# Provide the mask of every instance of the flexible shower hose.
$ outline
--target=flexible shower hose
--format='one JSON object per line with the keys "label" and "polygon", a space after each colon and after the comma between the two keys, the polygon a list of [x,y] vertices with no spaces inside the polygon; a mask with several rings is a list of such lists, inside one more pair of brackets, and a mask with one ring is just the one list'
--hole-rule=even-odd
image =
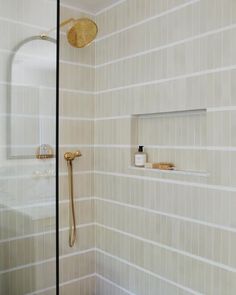
{"label": "flexible shower hose", "polygon": [[77,231],[76,227],[75,210],[74,200],[73,185],[73,169],[72,162],[70,159],[68,162],[67,160],[68,171],[69,189],[69,246],[72,247],[73,247],[76,241],[76,235]]}

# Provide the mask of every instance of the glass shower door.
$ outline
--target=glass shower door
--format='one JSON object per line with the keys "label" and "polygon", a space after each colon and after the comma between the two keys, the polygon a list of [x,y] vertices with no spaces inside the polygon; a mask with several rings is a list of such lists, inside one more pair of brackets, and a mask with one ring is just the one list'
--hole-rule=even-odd
{"label": "glass shower door", "polygon": [[55,27],[57,23],[57,2],[42,0],[37,1],[25,0],[20,1],[16,0],[7,1],[0,0],[0,61],[0,199],[0,294],[8,295],[39,294],[56,294],[56,182],[56,52],[56,40],[52,33],[50,38],[42,37],[41,33]]}

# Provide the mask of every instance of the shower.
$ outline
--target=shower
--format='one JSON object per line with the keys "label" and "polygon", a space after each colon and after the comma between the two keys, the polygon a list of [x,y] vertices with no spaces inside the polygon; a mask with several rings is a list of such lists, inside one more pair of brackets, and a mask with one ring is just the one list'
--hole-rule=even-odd
{"label": "shower", "polygon": [[75,152],[67,152],[64,154],[64,158],[67,162],[68,169],[68,173],[69,193],[69,246],[72,247],[73,247],[76,241],[76,237],[77,235],[76,231],[77,231],[76,225],[75,210],[74,198],[73,185],[73,165],[72,163],[75,158],[80,157],[83,155],[79,152],[81,151],[77,151]]}
{"label": "shower", "polygon": [[0,21],[1,25],[0,44],[0,295],[236,295],[236,57],[236,0],[171,0],[36,0],[1,0]]}
{"label": "shower", "polygon": [[[64,21],[60,24],[60,28],[65,27],[63,26],[69,25],[69,29],[67,31],[67,40],[72,47],[79,48],[83,48],[91,44],[96,37],[98,32],[98,28],[95,22],[88,18],[82,18],[78,19],[70,18]],[[73,247],[76,241],[77,231],[76,224],[76,220],[75,216],[76,216],[75,210],[73,184],[73,165],[72,163],[75,158],[82,156],[79,150],[76,152],[66,152],[64,155],[64,159],[66,160],[68,168],[69,197],[69,246]],[[40,35],[43,40],[47,40],[50,33],[56,29],[54,28],[47,32]]]}
{"label": "shower", "polygon": [[[70,25],[68,30],[67,33],[67,39],[70,45],[76,48],[83,48],[91,44],[96,37],[98,32],[98,28],[95,22],[88,18],[82,18],[78,19],[70,18],[61,23],[59,27],[63,27],[67,25]],[[54,28],[46,33],[42,33],[41,36],[42,39],[47,39],[49,34],[56,29]]]}

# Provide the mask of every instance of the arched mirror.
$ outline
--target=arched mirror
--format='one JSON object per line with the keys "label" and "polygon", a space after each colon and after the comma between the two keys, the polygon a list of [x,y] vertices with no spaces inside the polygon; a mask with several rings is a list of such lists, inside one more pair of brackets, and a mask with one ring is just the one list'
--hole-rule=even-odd
{"label": "arched mirror", "polygon": [[34,36],[24,40],[19,44],[15,48],[9,62],[9,78],[7,111],[8,115],[7,124],[7,135],[8,149],[7,151],[8,159],[20,159],[35,158],[35,154],[38,147],[43,144],[55,145],[54,139],[55,125],[56,69],[56,40],[52,38],[43,38],[39,36]]}

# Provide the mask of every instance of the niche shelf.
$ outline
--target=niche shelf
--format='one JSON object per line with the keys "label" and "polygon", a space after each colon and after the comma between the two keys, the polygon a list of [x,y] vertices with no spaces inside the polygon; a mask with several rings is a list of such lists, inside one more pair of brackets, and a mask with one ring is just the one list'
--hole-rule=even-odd
{"label": "niche shelf", "polygon": [[130,166],[129,169],[132,169],[138,171],[150,171],[154,173],[176,175],[196,176],[204,177],[208,177],[209,175],[210,174],[206,171],[200,171],[182,170],[176,170],[178,169],[170,170],[165,170],[157,169],[145,168],[133,166]]}
{"label": "niche shelf", "polygon": [[[200,176],[208,176],[207,170],[206,147],[207,130],[206,125],[206,109],[196,109],[194,110],[185,110],[143,114],[134,114],[131,118],[131,163],[130,168],[139,170],[170,174],[176,174]],[[134,154],[136,151],[138,145],[143,145],[146,153],[148,154],[148,162],[171,162],[175,164],[176,168],[175,170],[165,170],[134,167]]]}

